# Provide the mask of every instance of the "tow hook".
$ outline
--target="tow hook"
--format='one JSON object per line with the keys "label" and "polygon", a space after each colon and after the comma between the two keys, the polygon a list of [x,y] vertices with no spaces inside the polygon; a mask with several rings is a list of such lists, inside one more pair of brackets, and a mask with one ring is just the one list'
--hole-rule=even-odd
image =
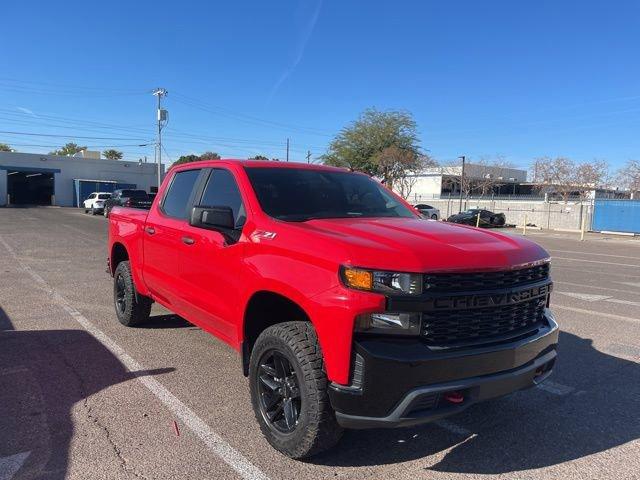
{"label": "tow hook", "polygon": [[444,394],[444,399],[449,402],[455,404],[459,404],[463,403],[464,399],[464,397],[462,393],[457,391],[451,391],[453,392],[448,392]]}

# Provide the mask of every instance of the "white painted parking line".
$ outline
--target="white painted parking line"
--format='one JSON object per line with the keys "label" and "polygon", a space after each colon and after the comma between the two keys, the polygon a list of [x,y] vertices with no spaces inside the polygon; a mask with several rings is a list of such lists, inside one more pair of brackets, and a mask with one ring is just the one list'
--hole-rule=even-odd
{"label": "white painted parking line", "polygon": [[636,278],[640,279],[640,275],[636,275],[623,273],[614,273],[601,270],[599,271],[587,270],[579,268],[575,268],[562,266],[561,269],[563,272],[572,271],[588,274],[593,274],[594,278],[611,277],[620,277],[624,279],[631,279]]}
{"label": "white painted parking line", "polygon": [[447,420],[441,420],[443,419],[432,422],[436,425],[458,435],[468,436],[473,433],[463,427],[453,423]]}
{"label": "white painted parking line", "polygon": [[30,370],[25,367],[19,366],[21,367],[7,367],[9,368],[0,369],[0,376],[9,375],[20,374],[24,374],[30,372],[28,371]]}
{"label": "white painted parking line", "polygon": [[[622,290],[617,288],[613,288],[597,286],[592,285],[575,283],[559,280],[554,280],[554,285],[566,285],[576,287],[580,287],[584,288],[601,290],[614,292],[621,293],[638,294],[638,292],[629,290]],[[640,288],[640,283],[636,284]],[[614,282],[617,283],[624,283],[622,282]]]}
{"label": "white painted parking line", "polygon": [[570,251],[564,250],[546,249],[550,252],[575,254],[590,255],[619,258],[625,258],[629,259],[640,260],[640,256],[631,256],[611,254],[591,252],[585,251]]}
{"label": "white painted parking line", "polygon": [[579,308],[555,304],[552,305],[552,309],[559,309],[569,311],[576,313],[580,313],[593,316],[612,319],[617,320],[625,321],[633,323],[640,323],[640,319],[638,318],[629,317],[590,310]]}
{"label": "white painted parking line", "polygon": [[30,452],[22,452],[13,455],[0,458],[0,480],[11,480],[14,476],[19,470],[22,466],[30,454]]}
{"label": "white painted parking line", "polygon": [[[137,379],[188,427],[215,454],[238,473],[243,479],[268,480],[266,475],[210,428],[201,418],[154,378],[149,376],[141,376]],[[52,298],[53,302],[63,309],[86,330],[115,355],[130,372],[138,372],[146,370],[143,366],[126,353],[126,351],[100,330],[77,310],[61,295],[55,290],[37,273],[28,265],[22,262],[11,246],[0,236],[0,241],[19,266]]]}
{"label": "white painted parking line", "polygon": [[560,294],[581,300],[589,302],[594,302],[599,301],[606,300],[612,297],[604,295],[590,294],[573,292],[569,292],[555,291],[554,293]]}
{"label": "white painted parking line", "polygon": [[625,305],[636,306],[640,306],[640,302],[627,300],[617,299],[611,296],[604,295],[588,294],[584,293],[572,292],[556,291],[555,293],[567,296],[588,302],[596,302],[601,301]]}
{"label": "white painted parking line", "polygon": [[636,265],[627,263],[619,263],[602,261],[594,260],[579,259],[566,257],[557,257],[553,256],[551,261],[556,260],[571,261],[589,263],[602,264],[618,266],[633,268],[634,267],[640,268],[640,265]]}
{"label": "white painted parking line", "polygon": [[535,387],[539,389],[550,393],[561,396],[566,395],[576,390],[572,387],[561,384],[547,380]]}

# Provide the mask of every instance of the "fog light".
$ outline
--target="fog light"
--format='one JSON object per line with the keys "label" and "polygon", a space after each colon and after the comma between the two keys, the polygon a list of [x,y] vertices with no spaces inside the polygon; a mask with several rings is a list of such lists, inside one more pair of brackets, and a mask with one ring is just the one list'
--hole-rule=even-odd
{"label": "fog light", "polygon": [[391,312],[380,312],[382,313],[363,314],[356,317],[355,330],[359,332],[384,334],[403,335],[419,335],[421,324],[421,313]]}

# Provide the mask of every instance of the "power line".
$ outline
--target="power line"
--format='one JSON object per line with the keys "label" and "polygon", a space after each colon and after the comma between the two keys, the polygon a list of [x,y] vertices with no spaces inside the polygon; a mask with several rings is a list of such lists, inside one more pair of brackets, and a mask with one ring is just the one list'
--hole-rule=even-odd
{"label": "power line", "polygon": [[266,126],[313,135],[328,137],[333,136],[330,133],[311,128],[304,127],[278,122],[240,113],[226,108],[212,105],[196,99],[191,98],[178,93],[174,95],[176,101],[185,105],[193,107],[212,114],[223,116],[247,123],[256,124],[262,126]]}
{"label": "power line", "polygon": [[88,136],[68,135],[52,134],[48,134],[29,132],[5,131],[0,130],[0,133],[5,134],[18,135],[31,136],[46,137],[69,138],[85,139],[104,140],[141,140],[146,141],[146,139],[140,139],[128,137],[100,137]]}

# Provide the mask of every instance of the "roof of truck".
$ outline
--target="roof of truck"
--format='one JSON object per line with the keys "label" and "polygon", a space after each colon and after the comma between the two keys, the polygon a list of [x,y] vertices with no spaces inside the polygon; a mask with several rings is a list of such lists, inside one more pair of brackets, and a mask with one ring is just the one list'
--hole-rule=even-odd
{"label": "roof of truck", "polygon": [[216,160],[205,160],[181,164],[175,167],[180,168],[188,166],[200,166],[205,167],[232,163],[239,164],[245,167],[255,168],[291,168],[315,170],[342,171],[340,172],[349,171],[345,168],[321,165],[317,164],[310,164],[299,162],[272,161],[258,160],[228,159],[218,159]]}

